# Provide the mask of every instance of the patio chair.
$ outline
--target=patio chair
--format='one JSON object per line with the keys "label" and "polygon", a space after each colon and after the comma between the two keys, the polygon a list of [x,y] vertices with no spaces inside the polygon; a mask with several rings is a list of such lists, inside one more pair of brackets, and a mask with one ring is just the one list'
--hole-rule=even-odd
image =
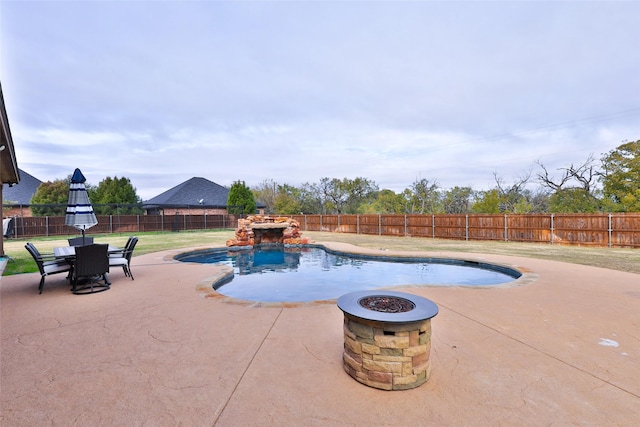
{"label": "patio chair", "polygon": [[27,243],[25,247],[35,260],[41,275],[41,279],[39,285],[39,293],[42,293],[46,276],[59,273],[68,272],[70,277],[72,275],[73,269],[71,265],[66,260],[57,258],[52,254],[48,254],[42,255],[32,243]]}
{"label": "patio chair", "polygon": [[4,219],[3,220],[3,236],[6,238],[10,238],[13,236],[14,232],[14,227],[15,219],[12,217]]}
{"label": "patio chair", "polygon": [[93,245],[79,246],[75,248],[75,259],[73,285],[72,292],[75,294],[87,294],[101,292],[110,289],[110,283],[108,277],[109,268],[108,245],[104,244],[91,244]]}
{"label": "patio chair", "polygon": [[122,252],[110,254],[109,259],[109,267],[122,267],[124,272],[125,276],[129,277],[134,280],[131,270],[130,265],[132,255],[135,247],[138,241],[138,237],[130,237]]}
{"label": "patio chair", "polygon": [[71,238],[69,240],[68,238],[69,246],[80,246],[89,245],[94,243],[94,237],[90,236],[85,236],[84,238],[82,237]]}
{"label": "patio chair", "polygon": [[111,257],[117,258],[124,257],[124,254],[134,238],[134,236],[130,236],[127,241],[125,245],[123,247],[121,251],[111,252],[109,254],[110,258]]}

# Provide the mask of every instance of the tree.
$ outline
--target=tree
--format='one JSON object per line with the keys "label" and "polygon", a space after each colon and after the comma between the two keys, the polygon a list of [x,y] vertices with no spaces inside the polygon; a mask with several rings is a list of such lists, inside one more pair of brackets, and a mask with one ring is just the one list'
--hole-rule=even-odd
{"label": "tree", "polygon": [[31,211],[34,216],[64,216],[66,212],[66,207],[69,195],[70,177],[66,179],[59,179],[52,182],[48,181],[40,184],[30,202],[33,205],[53,205],[51,206],[32,206]]}
{"label": "tree", "polygon": [[402,194],[397,194],[393,191],[389,189],[384,189],[377,193],[377,198],[372,202],[368,213],[389,214],[397,214],[404,213],[405,204],[404,203],[404,198]]}
{"label": "tree", "polygon": [[516,213],[526,213],[530,211],[531,205],[527,200],[529,194],[525,188],[530,179],[531,173],[529,170],[527,173],[513,181],[511,185],[506,184],[505,181],[494,172],[494,178],[496,182],[496,190],[498,191],[499,203],[499,208],[501,212]]}
{"label": "tree", "polygon": [[295,187],[285,184],[282,185],[278,185],[277,194],[275,199],[274,208],[275,213],[286,215],[290,215],[297,214],[302,212],[302,202],[301,191]]}
{"label": "tree", "polygon": [[417,213],[421,214],[428,213],[435,213],[441,203],[441,195],[439,191],[440,186],[436,180],[431,181],[426,179],[415,180],[411,186],[412,198],[412,205],[410,213]]}
{"label": "tree", "polygon": [[472,211],[475,213],[480,213],[495,214],[500,213],[500,197],[498,189],[493,189],[491,190],[478,192],[476,199],[472,207]]}
{"label": "tree", "polygon": [[244,181],[240,181],[238,180],[233,183],[230,190],[227,202],[227,211],[231,214],[246,214],[250,215],[256,213],[257,206],[252,192],[246,185]]}
{"label": "tree", "polygon": [[319,184],[313,187],[317,194],[317,198],[322,202],[322,213],[329,213],[334,212],[339,214],[343,213],[352,214],[358,213],[360,204],[374,202],[378,187],[374,182],[367,179],[359,177],[352,180],[347,178],[340,180],[336,178],[331,178],[325,177],[320,180]]}
{"label": "tree", "polygon": [[317,184],[304,183],[299,190],[300,211],[309,214],[321,214],[326,213],[324,197]]}
{"label": "tree", "polygon": [[572,164],[565,168],[558,169],[563,172],[559,178],[551,176],[545,166],[541,163],[537,162],[543,171],[537,174],[539,182],[545,187],[552,191],[549,201],[549,209],[553,212],[595,212],[601,209],[601,205],[600,201],[596,196],[595,184],[599,175],[595,165],[595,159],[591,154],[584,162],[575,166]]}
{"label": "tree", "polygon": [[357,214],[362,205],[371,203],[376,199],[378,191],[378,187],[374,182],[362,177],[357,177],[352,180],[345,178],[342,180],[341,185],[347,195],[346,202],[344,208],[344,213],[351,214]]}
{"label": "tree", "polygon": [[343,212],[342,211],[347,199],[347,194],[344,188],[342,187],[339,179],[324,177],[319,182],[318,186],[323,202],[323,213],[330,213],[335,212],[339,214]]}
{"label": "tree", "polygon": [[278,211],[275,208],[279,195],[279,190],[280,186],[272,179],[265,179],[264,181],[254,188],[252,190],[255,200],[262,202],[265,206],[265,213],[273,213]]}
{"label": "tree", "polygon": [[551,195],[549,201],[549,209],[555,213],[593,213],[600,210],[600,201],[589,192],[581,188],[572,187],[574,188],[559,189]]}
{"label": "tree", "polygon": [[457,214],[468,213],[470,210],[470,205],[473,194],[472,188],[468,187],[458,187],[456,186],[445,193],[443,201],[445,213],[450,214]]}
{"label": "tree", "polygon": [[565,189],[570,186],[572,188],[581,188],[588,193],[591,193],[594,185],[599,174],[595,167],[595,160],[592,153],[585,161],[577,166],[572,164],[568,167],[559,169],[563,172],[560,178],[551,177],[545,167],[540,161],[536,163],[542,168],[543,172],[537,174],[539,180],[541,184],[555,191]]}
{"label": "tree", "polygon": [[415,203],[413,191],[406,187],[402,193],[398,194],[399,200],[402,206],[401,214],[402,213],[410,214],[414,213]]}
{"label": "tree", "polygon": [[548,191],[544,188],[538,187],[535,192],[531,193],[529,200],[531,204],[531,213],[545,213],[550,212],[550,196]]}
{"label": "tree", "polygon": [[129,214],[140,214],[144,212],[139,205],[143,203],[129,179],[125,177],[119,178],[116,175],[114,178],[108,177],[100,182],[97,187],[88,190],[90,199],[94,206],[94,210],[98,215]]}
{"label": "tree", "polygon": [[640,212],[640,140],[633,142],[625,142],[605,155],[602,159],[602,171],[600,178],[603,184],[603,193],[606,199],[612,203],[612,210],[630,212]]}

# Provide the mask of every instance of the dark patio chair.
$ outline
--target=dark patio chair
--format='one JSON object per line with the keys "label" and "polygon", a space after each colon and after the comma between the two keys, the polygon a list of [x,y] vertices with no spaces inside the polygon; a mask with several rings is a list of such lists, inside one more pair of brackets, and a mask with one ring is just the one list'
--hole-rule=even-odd
{"label": "dark patio chair", "polygon": [[70,277],[71,276],[73,269],[71,265],[66,260],[57,258],[52,254],[46,254],[42,255],[32,243],[27,243],[25,247],[35,260],[41,275],[41,279],[39,285],[39,293],[42,293],[46,276],[59,273],[68,272]]}
{"label": "dark patio chair", "polygon": [[110,283],[108,277],[109,268],[108,245],[104,244],[91,244],[93,245],[79,246],[75,248],[75,259],[73,285],[72,292],[75,294],[87,294],[101,292],[110,289]]}
{"label": "dark patio chair", "polygon": [[109,267],[122,267],[124,272],[125,276],[129,277],[134,280],[131,270],[130,265],[132,255],[135,247],[138,241],[138,237],[130,237],[127,242],[122,252],[114,253],[110,254],[109,259]]}
{"label": "dark patio chair", "polygon": [[84,238],[82,237],[71,238],[69,240],[68,238],[69,246],[80,246],[89,245],[94,243],[94,237],[90,236],[85,236]]}
{"label": "dark patio chair", "polygon": [[132,241],[135,237],[134,236],[130,236],[127,241],[125,245],[123,246],[122,250],[114,252],[110,252],[108,256],[116,258],[124,257],[124,254],[129,246],[130,246]]}

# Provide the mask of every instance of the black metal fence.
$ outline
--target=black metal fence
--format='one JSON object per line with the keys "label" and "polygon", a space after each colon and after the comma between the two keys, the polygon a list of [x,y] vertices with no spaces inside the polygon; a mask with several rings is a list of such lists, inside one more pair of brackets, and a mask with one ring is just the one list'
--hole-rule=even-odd
{"label": "black metal fence", "polygon": [[[210,229],[224,229],[235,228],[240,217],[235,215],[203,215],[177,214],[170,215],[97,215],[98,224],[88,230],[89,234],[105,234],[118,233],[129,234],[142,232],[165,231],[201,230]],[[15,216],[13,220],[13,238],[23,238],[39,236],[62,236],[77,234],[78,230],[65,224],[65,216],[27,217]]]}

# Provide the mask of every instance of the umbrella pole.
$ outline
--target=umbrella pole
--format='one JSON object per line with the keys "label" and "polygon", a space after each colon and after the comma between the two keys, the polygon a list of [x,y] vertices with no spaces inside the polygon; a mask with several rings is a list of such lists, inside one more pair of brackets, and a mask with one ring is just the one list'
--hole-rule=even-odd
{"label": "umbrella pole", "polygon": [[85,242],[85,228],[83,227],[81,231],[82,231],[82,244],[84,247],[86,243]]}

